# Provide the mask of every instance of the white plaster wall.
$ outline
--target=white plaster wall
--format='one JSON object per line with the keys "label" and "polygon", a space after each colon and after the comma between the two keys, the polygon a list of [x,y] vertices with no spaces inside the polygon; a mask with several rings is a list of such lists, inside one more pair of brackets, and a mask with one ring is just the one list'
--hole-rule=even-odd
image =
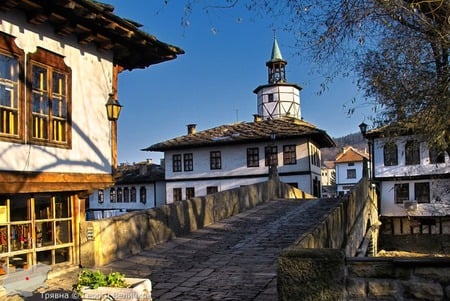
{"label": "white plaster wall", "polygon": [[[271,143],[267,143],[220,146],[208,148],[203,148],[187,149],[165,152],[166,180],[206,177],[215,177],[234,176],[251,175],[260,175],[268,173],[268,168],[265,164],[265,147]],[[308,147],[304,140],[285,140],[275,142],[278,150],[278,168],[279,172],[289,172],[308,171],[310,170]],[[173,172],[173,164],[172,160],[174,154],[181,154],[182,160],[185,153],[192,153],[194,162],[193,171],[185,171],[182,163],[182,172]],[[283,165],[283,145],[290,145],[296,143],[296,148],[297,164],[287,165]],[[252,147],[259,147],[259,167],[247,167],[247,148]],[[210,170],[210,151],[221,151],[222,169]],[[317,172],[320,173],[320,167],[317,167]]]}
{"label": "white plaster wall", "polygon": [[[139,184],[119,185],[114,187],[116,190],[118,187],[122,188],[128,187],[130,190],[132,186],[136,188],[136,202],[115,202],[111,203],[110,198],[110,189],[104,189],[104,202],[99,204],[98,199],[98,190],[95,190],[89,197],[89,208],[94,210],[98,209],[99,210],[122,209],[123,210],[141,210],[156,207],[165,204],[165,186],[164,182],[158,182],[155,184],[153,183]],[[140,188],[144,186],[147,191],[147,196],[145,204],[140,201]]]}
{"label": "white plaster wall", "polygon": [[[362,177],[363,167],[363,163],[361,162],[354,162],[354,166],[348,166],[348,163],[336,163],[335,167],[336,171],[336,184],[340,185],[353,184],[358,183]],[[356,169],[356,178],[350,178],[352,179],[347,178],[347,170],[351,170],[349,169]]]}
{"label": "white plaster wall", "polygon": [[401,183],[409,183],[409,200],[415,200],[414,189],[414,183],[430,182],[430,203],[419,203],[417,210],[409,212],[409,216],[444,216],[450,214],[450,179],[429,179],[427,180],[395,181],[383,181],[381,184],[381,214],[384,216],[407,216],[408,212],[403,208],[402,204],[395,204],[394,199],[394,185]]}
{"label": "white plaster wall", "polygon": [[[257,99],[257,108],[258,114],[265,118],[269,117],[268,112],[273,112],[276,107],[276,110],[272,116],[274,118],[285,115],[284,112],[290,112],[292,117],[301,118],[300,99],[300,91],[296,87],[292,86],[279,85],[270,86],[261,88],[258,92]],[[268,102],[268,94],[273,94],[274,96],[273,102]]]}
{"label": "white plaster wall", "polygon": [[[259,144],[253,144],[222,146],[215,148],[206,148],[190,149],[171,151],[165,153],[166,178],[166,193],[168,202],[173,202],[173,188],[182,188],[182,195],[185,199],[185,187],[195,187],[195,192],[196,196],[206,195],[206,186],[217,186],[220,191],[226,190],[238,187],[242,185],[250,185],[268,180],[268,168],[265,164],[265,159],[264,148],[270,143],[261,143]],[[308,173],[306,174],[295,174],[287,176],[280,175],[281,182],[290,183],[297,183],[298,187],[308,193],[312,193],[312,187],[310,165],[310,159],[306,140],[286,140],[274,142],[278,148],[278,173]],[[173,172],[172,165],[173,154],[181,154],[182,158],[185,153],[193,153],[194,167],[192,171]],[[283,165],[283,145],[290,145],[296,144],[297,165]],[[259,167],[247,167],[247,147],[259,147],[260,162]],[[222,169],[216,170],[210,170],[210,151],[221,151],[222,165]],[[320,167],[314,167],[317,171],[312,171],[317,176],[320,182]],[[228,177],[234,177],[231,179],[225,179]]]}
{"label": "white plaster wall", "polygon": [[16,45],[28,54],[34,52],[38,46],[64,56],[66,65],[72,69],[72,149],[68,149],[4,142],[0,142],[0,165],[2,170],[21,171],[69,172],[78,173],[110,173],[111,159],[111,152],[109,122],[106,117],[105,105],[112,86],[112,66],[110,53],[96,51],[95,47],[78,45],[75,37],[70,36],[61,40],[61,37],[55,35],[53,28],[45,24],[36,26],[26,23],[24,15],[0,12],[0,31],[4,32],[16,37]]}
{"label": "white plaster wall", "polygon": [[428,145],[424,142],[420,143],[420,165],[405,165],[405,142],[414,138],[411,136],[396,138],[396,142],[398,151],[398,165],[394,166],[384,166],[383,148],[385,143],[390,140],[384,139],[376,139],[374,142],[374,151],[375,177],[392,177],[413,176],[437,174],[446,174],[450,173],[450,159],[447,152],[445,156],[445,163],[435,164],[430,164]]}

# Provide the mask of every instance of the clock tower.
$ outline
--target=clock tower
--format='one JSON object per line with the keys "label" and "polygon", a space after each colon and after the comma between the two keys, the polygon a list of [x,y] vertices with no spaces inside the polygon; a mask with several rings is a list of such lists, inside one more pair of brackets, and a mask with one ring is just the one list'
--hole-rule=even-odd
{"label": "clock tower", "polygon": [[268,71],[268,84],[257,87],[253,92],[257,95],[257,109],[258,115],[264,119],[274,119],[288,116],[300,119],[301,118],[300,109],[300,90],[302,89],[299,85],[286,82],[286,74],[285,67],[287,63],[282,57],[276,37],[274,37],[271,58],[266,64]]}

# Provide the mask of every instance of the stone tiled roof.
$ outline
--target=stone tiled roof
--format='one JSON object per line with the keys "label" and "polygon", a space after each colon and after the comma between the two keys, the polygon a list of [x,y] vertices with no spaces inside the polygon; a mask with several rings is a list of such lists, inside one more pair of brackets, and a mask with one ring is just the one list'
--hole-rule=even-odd
{"label": "stone tiled roof", "polygon": [[92,44],[100,50],[114,52],[114,62],[126,69],[144,68],[150,65],[174,59],[184,52],[181,48],[159,41],[156,37],[140,30],[141,25],[133,21],[118,16],[113,13],[114,6],[91,0],[0,0],[0,7],[2,11],[17,9],[22,11],[26,14],[28,22],[34,26],[38,26],[42,24],[49,24],[53,26],[57,35],[62,36],[75,35],[79,44]]}
{"label": "stone tiled roof", "polygon": [[239,144],[266,141],[270,141],[270,133],[276,133],[276,139],[307,138],[315,142],[319,148],[326,147],[334,147],[335,144],[331,137],[324,131],[317,128],[311,124],[299,119],[286,117],[286,118],[264,120],[251,122],[243,122],[220,126],[190,134],[178,137],[155,144],[143,149],[145,151],[164,151],[178,149],[204,147],[216,145],[222,145]]}
{"label": "stone tiled roof", "polygon": [[165,177],[164,167],[163,169],[160,165],[154,164],[147,164],[143,164],[123,165],[118,167],[118,173],[115,180],[116,185],[133,184],[141,184],[150,183],[158,181],[163,181]]}

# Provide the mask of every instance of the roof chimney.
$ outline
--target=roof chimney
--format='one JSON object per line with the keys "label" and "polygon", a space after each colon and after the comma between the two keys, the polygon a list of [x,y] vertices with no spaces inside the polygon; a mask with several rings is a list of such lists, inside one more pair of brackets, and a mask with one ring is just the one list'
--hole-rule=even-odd
{"label": "roof chimney", "polygon": [[196,124],[189,124],[187,125],[188,135],[195,134],[196,132]]}
{"label": "roof chimney", "polygon": [[261,115],[257,114],[255,114],[253,115],[254,119],[254,122],[258,122],[262,121],[262,119]]}

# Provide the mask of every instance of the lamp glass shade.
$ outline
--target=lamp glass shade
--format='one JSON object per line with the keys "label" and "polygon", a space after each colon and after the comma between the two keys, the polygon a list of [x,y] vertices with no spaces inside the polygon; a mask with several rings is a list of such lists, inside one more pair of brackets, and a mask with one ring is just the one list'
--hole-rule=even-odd
{"label": "lamp glass shade", "polygon": [[367,127],[368,125],[366,123],[362,122],[359,126],[361,134],[365,135],[367,131]]}
{"label": "lamp glass shade", "polygon": [[111,94],[106,104],[107,117],[109,121],[114,121],[118,120],[122,106]]}

